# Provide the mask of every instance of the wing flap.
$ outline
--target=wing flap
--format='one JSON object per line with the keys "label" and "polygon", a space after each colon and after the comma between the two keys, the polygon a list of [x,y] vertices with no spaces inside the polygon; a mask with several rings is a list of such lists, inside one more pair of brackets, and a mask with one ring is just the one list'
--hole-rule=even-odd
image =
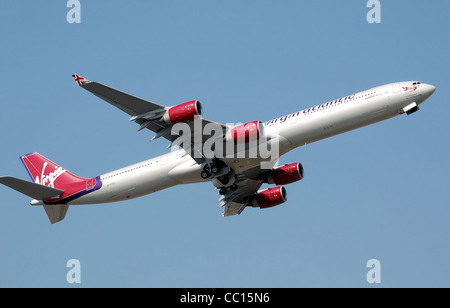
{"label": "wing flap", "polygon": [[235,215],[239,215],[245,209],[246,205],[246,204],[236,202],[230,201],[232,202],[228,202],[225,206],[225,211],[223,212],[223,216],[226,217]]}

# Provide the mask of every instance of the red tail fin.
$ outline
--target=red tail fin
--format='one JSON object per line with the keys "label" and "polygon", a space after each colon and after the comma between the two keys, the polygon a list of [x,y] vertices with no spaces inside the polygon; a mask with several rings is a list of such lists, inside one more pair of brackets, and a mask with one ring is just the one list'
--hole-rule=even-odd
{"label": "red tail fin", "polygon": [[30,176],[35,183],[59,189],[64,190],[69,186],[75,183],[88,181],[87,179],[76,176],[49,160],[43,156],[36,152],[28,154],[20,157],[20,158],[28,172]]}

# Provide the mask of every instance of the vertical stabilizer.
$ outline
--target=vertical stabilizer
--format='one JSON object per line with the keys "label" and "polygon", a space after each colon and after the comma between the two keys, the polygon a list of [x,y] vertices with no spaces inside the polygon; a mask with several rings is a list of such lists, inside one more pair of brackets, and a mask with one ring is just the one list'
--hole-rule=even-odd
{"label": "vertical stabilizer", "polygon": [[79,182],[85,181],[88,179],[81,178],[69,172],[63,168],[36,152],[28,154],[20,157],[31,178],[35,183],[46,186],[59,189],[64,189],[68,186],[74,183]]}

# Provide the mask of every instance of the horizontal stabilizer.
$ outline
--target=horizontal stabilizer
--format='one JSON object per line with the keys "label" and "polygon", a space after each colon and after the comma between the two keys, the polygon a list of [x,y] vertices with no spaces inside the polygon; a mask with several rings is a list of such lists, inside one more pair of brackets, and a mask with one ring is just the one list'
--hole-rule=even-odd
{"label": "horizontal stabilizer", "polygon": [[60,195],[65,191],[53,188],[35,183],[8,176],[4,176],[0,178],[0,183],[5,185],[30,197],[38,200],[42,200]]}

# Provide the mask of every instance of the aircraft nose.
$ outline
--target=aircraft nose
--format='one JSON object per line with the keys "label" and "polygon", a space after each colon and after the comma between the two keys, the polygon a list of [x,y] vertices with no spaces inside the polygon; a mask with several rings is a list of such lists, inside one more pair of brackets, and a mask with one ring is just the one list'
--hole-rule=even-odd
{"label": "aircraft nose", "polygon": [[423,85],[425,89],[424,90],[426,96],[429,97],[435,92],[436,88],[436,87],[430,84],[425,84]]}

